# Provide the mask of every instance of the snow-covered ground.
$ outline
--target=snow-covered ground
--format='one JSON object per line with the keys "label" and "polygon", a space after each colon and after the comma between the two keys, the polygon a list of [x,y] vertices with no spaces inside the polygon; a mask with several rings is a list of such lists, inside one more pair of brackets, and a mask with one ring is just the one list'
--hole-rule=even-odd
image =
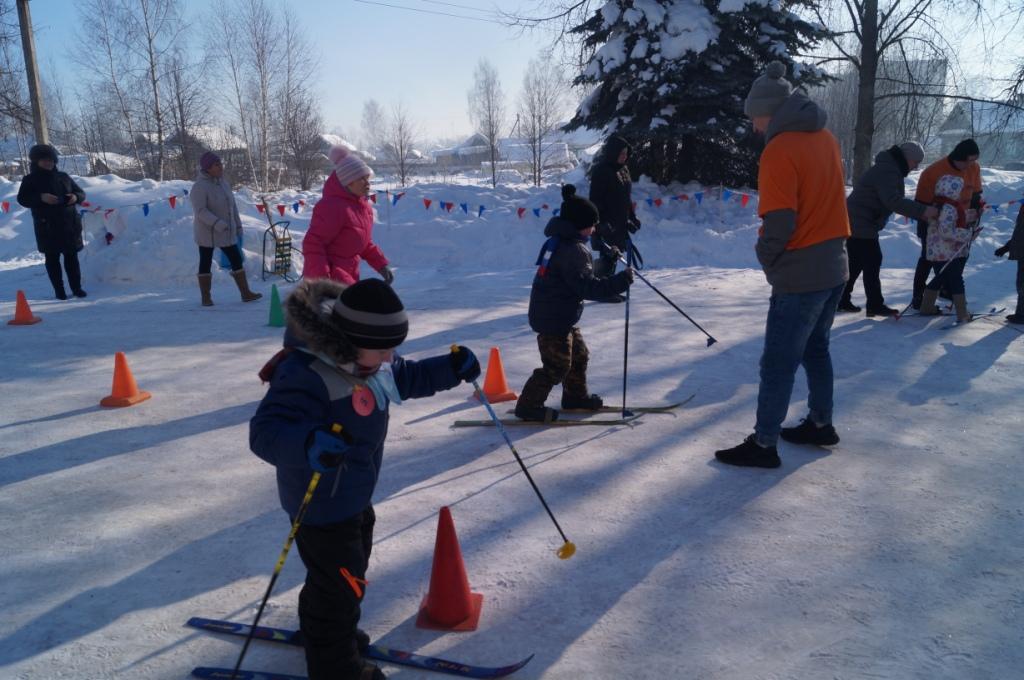
{"label": "snow-covered ground", "polygon": [[[720,340],[713,346],[638,280],[630,310],[629,401],[653,405],[697,396],[675,415],[647,415],[631,427],[512,430],[516,445],[578,553],[566,562],[555,557],[560,538],[497,431],[448,427],[457,417],[485,418],[465,387],[395,407],[377,499],[378,524],[362,625],[384,645],[491,665],[537,656],[516,678],[904,678],[1009,680],[1024,669],[1024,513],[1021,334],[993,319],[942,331],[949,319],[885,321],[840,314],[833,332],[839,446],[830,451],[782,444],[779,471],[732,469],[713,462],[713,450],[738,443],[752,428],[768,289],[754,259],[755,204],[673,201],[651,208],[643,199],[686,190],[637,185],[646,276]],[[41,325],[0,327],[4,367],[0,403],[0,678],[185,678],[194,665],[233,665],[241,643],[183,628],[191,615],[251,620],[288,531],[270,468],[247,451],[248,420],[265,390],[255,373],[280,345],[281,331],[267,326],[267,300],[243,306],[225,273],[215,275],[213,309],[199,307],[189,207],[166,202],[189,183],[125,182],[109,177],[80,180],[92,204],[117,208],[117,213],[86,215],[91,240],[82,256],[88,299],[55,302],[34,247],[30,219],[13,204],[18,185],[0,182],[0,199],[13,205],[0,219],[0,319],[12,317],[15,289],[25,290]],[[558,206],[558,190],[418,185],[392,206],[381,205],[376,238],[397,268],[396,286],[412,315],[405,355],[425,358],[460,342],[481,354],[498,345],[510,383],[518,390],[539,359],[524,315],[544,218],[517,217],[517,207]],[[485,596],[480,629],[468,635],[417,630],[413,621],[428,584],[438,508],[451,506],[472,588]],[[1014,265],[990,254],[1009,234],[1016,208],[990,215],[967,272],[968,294],[975,308],[1012,306]],[[622,397],[623,305],[588,305],[581,325],[591,350],[590,385],[613,403]],[[905,305],[918,246],[911,227],[898,220],[884,232],[883,286],[891,305]],[[97,402],[110,391],[114,351],[125,351],[137,382],[153,399],[128,409],[102,409]],[[291,555],[263,622],[294,627],[302,564]],[[301,650],[255,642],[244,666],[297,674],[305,670]],[[241,191],[250,277],[260,291],[258,255],[265,219]],[[1018,173],[985,173],[987,199],[996,204],[1021,197],[1024,180]],[[805,386],[798,379],[789,420],[804,415]],[[288,210],[298,242],[310,212]],[[388,666],[390,678],[440,677]],[[286,205],[318,195],[294,193],[275,198]],[[452,213],[439,211],[436,201],[455,202]]]}

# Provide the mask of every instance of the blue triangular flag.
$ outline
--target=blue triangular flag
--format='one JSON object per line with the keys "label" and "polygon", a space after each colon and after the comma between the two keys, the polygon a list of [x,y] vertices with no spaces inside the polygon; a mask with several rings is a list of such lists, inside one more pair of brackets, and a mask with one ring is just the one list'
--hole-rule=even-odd
{"label": "blue triangular flag", "polygon": [[540,217],[541,208],[534,208],[532,211],[536,217]]}
{"label": "blue triangular flag", "polygon": [[653,207],[654,202],[653,198],[648,197],[645,200],[650,207]]}
{"label": "blue triangular flag", "polygon": [[725,189],[723,189],[722,196],[723,201],[728,201],[732,195],[732,191]]}
{"label": "blue triangular flag", "polygon": [[553,209],[552,213],[554,216],[558,216],[560,212],[560,209],[558,208],[554,209]]}
{"label": "blue triangular flag", "polygon": [[299,212],[300,206],[298,202],[296,201],[292,206],[294,212],[297,213]]}
{"label": "blue triangular flag", "polygon": [[189,190],[185,189],[184,191],[184,195],[187,196],[189,195]]}
{"label": "blue triangular flag", "polygon": [[698,204],[702,204],[703,192],[698,192],[694,194],[694,196]]}
{"label": "blue triangular flag", "polygon": [[465,214],[468,214],[468,204],[466,203],[461,203],[460,206],[463,210]]}
{"label": "blue triangular flag", "polygon": [[144,216],[148,216],[149,212],[149,204],[147,203],[148,204],[143,204],[142,208]]}
{"label": "blue triangular flag", "polygon": [[482,215],[485,210],[485,206],[481,205],[480,204],[478,211],[478,217],[482,216]]}

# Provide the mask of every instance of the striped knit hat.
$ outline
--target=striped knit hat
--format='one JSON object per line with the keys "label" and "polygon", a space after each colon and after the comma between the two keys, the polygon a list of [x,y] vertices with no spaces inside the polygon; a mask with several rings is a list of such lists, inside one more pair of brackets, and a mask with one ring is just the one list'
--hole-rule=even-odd
{"label": "striped knit hat", "polygon": [[408,318],[401,301],[392,288],[379,279],[373,278],[359,281],[343,290],[333,305],[331,317],[334,326],[348,338],[355,347],[367,349],[387,349],[399,346],[406,338],[408,331]]}
{"label": "striped knit hat", "polygon": [[358,156],[345,147],[339,145],[331,148],[327,155],[334,168],[337,178],[342,185],[346,186],[359,179],[373,175],[372,169]]}

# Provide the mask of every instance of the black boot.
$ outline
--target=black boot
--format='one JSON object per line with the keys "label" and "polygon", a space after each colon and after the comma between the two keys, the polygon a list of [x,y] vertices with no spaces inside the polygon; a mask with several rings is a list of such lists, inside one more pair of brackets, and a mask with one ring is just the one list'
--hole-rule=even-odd
{"label": "black boot", "polygon": [[532,406],[518,402],[514,411],[515,416],[522,420],[540,422],[552,422],[558,419],[558,411],[554,409],[543,406]]}
{"label": "black boot", "polygon": [[1020,313],[1016,313],[1014,314],[1010,314],[1005,317],[1008,322],[1015,324],[1024,324],[1024,314]]}
{"label": "black boot", "polygon": [[797,427],[782,428],[780,435],[782,439],[790,443],[803,444],[809,444],[821,446],[828,446],[838,444],[840,440],[834,428],[830,423],[819,427],[809,417],[803,419]]}
{"label": "black boot", "polygon": [[67,300],[68,296],[62,283],[54,286],[55,296],[59,300]]}
{"label": "black boot", "polygon": [[781,462],[775,446],[767,447],[761,447],[755,441],[755,435],[750,435],[738,446],[728,449],[719,450],[715,452],[715,458],[726,464],[738,466],[770,468],[776,468],[780,466]]}
{"label": "black boot", "polygon": [[838,311],[845,312],[860,312],[862,308],[858,306],[854,305],[850,299],[842,299],[837,307]]}
{"label": "black boot", "polygon": [[594,394],[579,396],[571,395],[563,393],[561,401],[561,405],[562,409],[574,409],[595,411],[600,410],[603,406],[603,399],[598,395]]}
{"label": "black boot", "polygon": [[900,311],[882,304],[878,306],[870,306],[866,308],[866,317],[873,317],[877,316],[888,317],[897,316]]}

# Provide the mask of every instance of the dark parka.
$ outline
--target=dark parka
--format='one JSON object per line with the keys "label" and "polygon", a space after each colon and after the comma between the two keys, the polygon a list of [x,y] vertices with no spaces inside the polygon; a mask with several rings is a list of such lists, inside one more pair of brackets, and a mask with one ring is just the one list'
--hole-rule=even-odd
{"label": "dark parka", "polygon": [[[307,280],[297,286],[286,302],[288,325],[285,338],[286,355],[277,363],[268,364],[270,387],[250,422],[250,448],[258,457],[275,466],[281,507],[294,519],[312,475],[306,452],[316,430],[328,430],[336,423],[342,426],[342,436],[349,444],[343,464],[326,472],[302,522],[308,525],[332,524],[348,519],[369,506],[380,473],[389,419],[388,404],[382,410],[376,407],[365,417],[356,413],[352,397],[354,389],[367,389],[365,380],[354,374],[356,350],[331,324],[329,309],[345,286],[327,279]],[[407,360],[396,354],[388,367],[402,399],[425,397],[460,384],[448,354],[418,361]]]}
{"label": "dark parka", "polygon": [[528,316],[531,328],[539,334],[556,335],[567,335],[578,322],[583,312],[583,299],[600,300],[625,291],[630,284],[625,271],[607,278],[595,277],[593,270],[593,260],[586,239],[580,237],[580,232],[573,223],[556,216],[550,220],[544,232],[547,237],[558,236],[559,242],[542,275],[539,270],[533,281],[530,298]]}
{"label": "dark parka", "polygon": [[1015,227],[1010,240],[1006,245],[1008,248],[1009,259],[1024,262],[1024,204],[1018,213],[1015,224]]}
{"label": "dark parka", "polygon": [[[77,206],[85,200],[85,193],[68,174],[57,170],[45,170],[32,161],[30,168],[30,173],[22,179],[17,198],[19,204],[31,210],[38,250],[44,254],[49,253],[77,252],[83,249],[83,231],[81,219]],[[58,204],[50,205],[43,202],[41,196],[44,192],[58,196]],[[67,194],[73,194],[77,199],[75,203],[68,203]],[[55,152],[52,157],[56,160]]]}
{"label": "dark parka", "polygon": [[847,198],[847,205],[851,228],[851,238],[878,239],[880,231],[884,228],[893,212],[917,220],[922,219],[927,206],[905,197],[904,179],[909,173],[909,166],[901,149],[897,145],[878,153],[874,165],[865,172]]}
{"label": "dark parka", "polygon": [[613,134],[606,141],[592,170],[589,200],[597,206],[601,218],[593,239],[594,250],[602,251],[601,242],[617,247],[624,252],[631,227],[638,224],[632,205],[631,190],[631,180],[628,167],[618,162],[618,158],[623,148],[630,152],[631,148],[625,139]]}

